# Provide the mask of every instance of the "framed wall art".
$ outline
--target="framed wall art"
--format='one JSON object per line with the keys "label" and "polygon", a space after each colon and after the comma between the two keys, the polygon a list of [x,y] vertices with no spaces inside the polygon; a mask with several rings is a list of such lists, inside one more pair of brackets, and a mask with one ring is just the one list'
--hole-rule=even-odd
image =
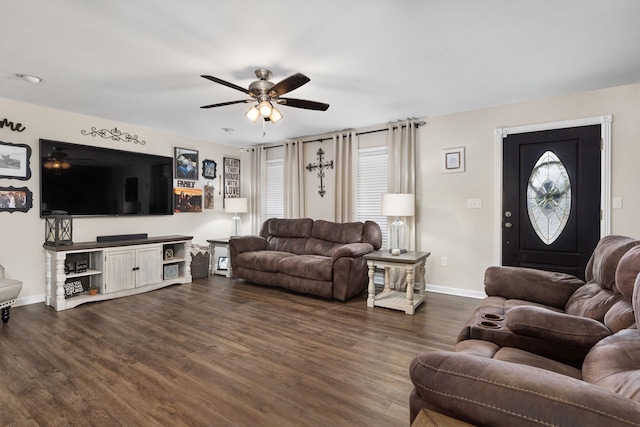
{"label": "framed wall art", "polygon": [[459,147],[457,148],[446,149],[442,150],[442,173],[454,173],[465,172],[465,147]]}
{"label": "framed wall art", "polygon": [[217,174],[217,164],[215,161],[206,159],[202,161],[202,177],[206,179],[214,180],[216,178]]}
{"label": "framed wall art", "polygon": [[174,212],[178,213],[181,212],[202,212],[202,189],[190,188],[174,188]]}
{"label": "framed wall art", "polygon": [[16,211],[26,212],[33,207],[32,192],[26,187],[15,188],[13,187],[0,187],[0,212],[8,212],[12,213]]}
{"label": "framed wall art", "polygon": [[198,180],[198,151],[194,150],[175,147],[175,179]]}
{"label": "framed wall art", "polygon": [[0,178],[6,178],[24,180],[30,179],[31,175],[29,164],[31,153],[31,147],[25,144],[13,144],[0,141]]}
{"label": "framed wall art", "polygon": [[240,197],[240,159],[225,157],[223,160],[224,193],[224,199],[231,198],[236,198]]}

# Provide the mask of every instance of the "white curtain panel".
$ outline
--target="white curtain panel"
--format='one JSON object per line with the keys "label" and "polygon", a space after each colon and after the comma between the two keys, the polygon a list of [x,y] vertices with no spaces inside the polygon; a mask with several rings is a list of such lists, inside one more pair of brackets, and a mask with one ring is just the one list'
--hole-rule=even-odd
{"label": "white curtain panel", "polygon": [[[387,138],[387,142],[389,153],[389,178],[388,193],[405,193],[416,194],[416,124],[413,119],[389,124]],[[406,271],[402,269],[390,269],[390,287],[400,290],[406,290]],[[401,217],[407,228],[407,249],[411,251],[416,249],[415,217]],[[393,217],[388,220],[393,221]]]}
{"label": "white curtain panel", "polygon": [[285,218],[304,218],[306,214],[305,211],[305,193],[304,170],[304,155],[303,144],[301,140],[289,141],[284,143],[284,200]]}
{"label": "white curtain panel", "polygon": [[250,164],[251,170],[250,189],[249,187],[250,195],[248,199],[248,210],[250,214],[251,222],[251,234],[258,235],[262,224],[264,220],[264,215],[266,204],[264,186],[266,182],[266,152],[263,147],[257,146],[250,149]]}
{"label": "white curtain panel", "polygon": [[356,206],[353,182],[354,182],[353,175],[355,168],[356,155],[355,154],[358,145],[356,131],[345,131],[333,135],[335,182],[335,211],[334,213],[335,221],[342,223],[355,221],[356,217]]}

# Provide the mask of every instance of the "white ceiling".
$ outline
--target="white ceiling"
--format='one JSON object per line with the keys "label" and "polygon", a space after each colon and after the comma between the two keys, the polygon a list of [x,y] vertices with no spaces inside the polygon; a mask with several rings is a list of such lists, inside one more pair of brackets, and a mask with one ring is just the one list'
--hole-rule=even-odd
{"label": "white ceiling", "polygon": [[[0,9],[0,97],[2,97],[232,145],[242,146],[349,128],[363,128],[409,117],[426,117],[564,94],[640,82],[640,1],[634,0],[350,0],[246,0],[242,1],[188,0],[4,0]],[[269,68],[275,83],[298,71],[308,76],[312,81],[286,96],[330,103],[327,112],[281,107],[284,118],[279,124],[265,123],[266,136],[260,123],[252,124],[244,116],[248,103],[202,110],[201,105],[244,99],[247,95],[199,77],[206,73],[246,88],[255,78],[255,68]],[[16,73],[33,74],[44,80],[36,86],[16,77]]]}

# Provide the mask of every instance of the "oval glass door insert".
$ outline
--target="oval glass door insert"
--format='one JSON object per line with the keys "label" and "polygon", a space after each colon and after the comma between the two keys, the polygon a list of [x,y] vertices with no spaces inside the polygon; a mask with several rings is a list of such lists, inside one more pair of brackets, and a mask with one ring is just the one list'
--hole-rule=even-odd
{"label": "oval glass door insert", "polygon": [[539,238],[547,245],[551,245],[562,233],[569,219],[571,207],[571,185],[567,170],[556,154],[551,151],[546,151],[537,161],[528,180],[527,193],[527,210],[530,222]]}

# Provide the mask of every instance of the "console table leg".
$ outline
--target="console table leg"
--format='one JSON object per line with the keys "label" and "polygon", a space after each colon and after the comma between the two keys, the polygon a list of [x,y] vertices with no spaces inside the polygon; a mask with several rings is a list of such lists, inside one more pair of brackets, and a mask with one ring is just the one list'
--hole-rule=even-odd
{"label": "console table leg", "polygon": [[372,261],[368,261],[368,275],[369,279],[368,286],[368,290],[367,307],[374,307],[375,297],[375,286],[374,282],[375,268],[375,263]]}
{"label": "console table leg", "polygon": [[413,304],[414,292],[414,266],[407,266],[406,269],[406,280],[407,284],[406,289],[407,303],[405,313],[413,315],[415,311]]}

